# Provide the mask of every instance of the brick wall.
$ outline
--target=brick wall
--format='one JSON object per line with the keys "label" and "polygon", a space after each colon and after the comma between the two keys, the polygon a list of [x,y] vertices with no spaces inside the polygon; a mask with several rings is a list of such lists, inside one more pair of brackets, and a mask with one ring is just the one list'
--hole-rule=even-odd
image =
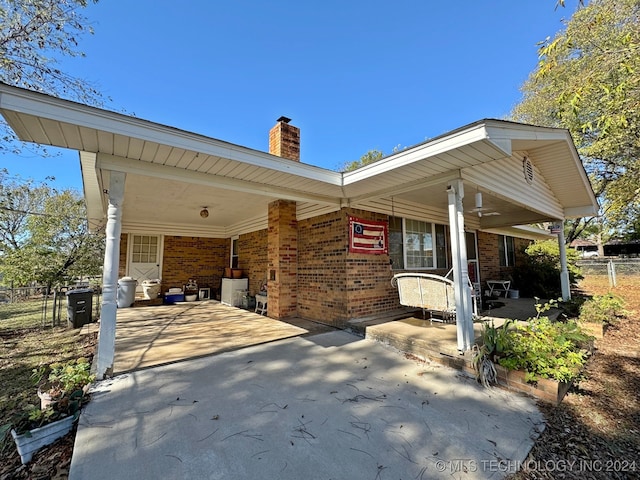
{"label": "brick wall", "polygon": [[251,295],[255,295],[267,278],[268,274],[267,247],[267,229],[261,230],[240,236],[238,240],[239,267],[243,270],[244,274],[249,280],[249,290]]}
{"label": "brick wall", "polygon": [[[498,246],[499,235],[478,231],[478,250],[480,274],[481,280],[484,282],[489,279],[509,279],[512,275],[514,267],[501,267],[500,262]],[[515,252],[516,256],[515,260],[516,266],[523,261],[524,249],[531,243],[528,239],[514,238]],[[483,282],[483,289],[485,285]]]}
{"label": "brick wall", "polygon": [[501,271],[498,247],[498,235],[477,231],[478,256],[480,273],[480,277],[483,282],[489,279],[496,279],[501,278]]}
{"label": "brick wall", "polygon": [[166,292],[171,287],[181,287],[190,279],[194,279],[198,284],[199,288],[212,288],[212,293],[220,288],[220,280],[224,270],[229,264],[230,239],[175,236],[164,236],[164,254],[162,268],[162,293]]}
{"label": "brick wall", "polygon": [[123,233],[120,237],[120,244],[119,261],[118,278],[123,278],[126,274],[126,267],[128,240],[128,235]]}
{"label": "brick wall", "polygon": [[[358,318],[394,309],[400,305],[397,291],[390,283],[393,273],[390,267],[390,260],[388,255],[376,255],[356,253],[348,253],[346,260],[347,266],[346,271],[347,275],[346,284],[347,290],[348,318]],[[388,221],[388,216],[360,210],[348,209],[346,213],[363,219],[381,221]],[[347,224],[345,231],[345,242],[348,242],[348,222],[347,215],[343,215]]]}
{"label": "brick wall", "polygon": [[[166,292],[171,287],[181,287],[191,278],[196,280],[200,288],[212,288],[212,297],[215,291],[219,294],[220,281],[225,267],[229,267],[230,257],[231,240],[195,237],[164,236],[163,270],[161,276],[163,283],[162,293]],[[238,241],[239,267],[249,279],[249,290],[253,295],[259,290],[267,275],[267,230],[265,229],[240,236]],[[119,278],[126,275],[127,246],[128,234],[123,234],[120,239]]]}
{"label": "brick wall", "polygon": [[349,319],[362,317],[390,310],[399,306],[397,291],[390,286],[391,273],[388,255],[348,254],[348,215],[371,220],[388,220],[385,215],[351,209],[344,209],[340,211],[301,221],[298,225],[299,241],[298,272],[298,315],[334,326],[344,326]]}
{"label": "brick wall", "polygon": [[347,244],[345,237],[348,228],[345,211],[339,211],[298,222],[298,315],[305,318],[336,326],[343,324],[347,319],[346,266],[346,252]]}

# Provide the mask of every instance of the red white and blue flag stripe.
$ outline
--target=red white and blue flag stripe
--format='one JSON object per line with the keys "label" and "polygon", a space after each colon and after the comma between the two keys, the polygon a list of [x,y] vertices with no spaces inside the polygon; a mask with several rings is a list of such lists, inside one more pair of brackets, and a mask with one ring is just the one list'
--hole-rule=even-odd
{"label": "red white and blue flag stripe", "polygon": [[379,254],[388,254],[388,244],[387,240],[388,234],[388,227],[387,222],[383,221],[366,220],[349,216],[349,252],[354,253]]}

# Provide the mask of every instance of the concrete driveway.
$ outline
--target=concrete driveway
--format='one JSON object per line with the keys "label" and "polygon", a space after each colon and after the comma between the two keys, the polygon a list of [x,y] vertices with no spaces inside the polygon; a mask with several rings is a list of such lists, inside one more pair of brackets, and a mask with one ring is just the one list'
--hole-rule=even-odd
{"label": "concrete driveway", "polygon": [[304,337],[296,337],[206,357],[129,373],[98,384],[80,419],[70,473],[70,480],[127,478],[146,479],[373,479],[502,478],[522,463],[543,426],[543,418],[532,399],[498,389],[484,390],[466,374],[435,364],[414,361],[379,344],[345,332],[339,331]]}

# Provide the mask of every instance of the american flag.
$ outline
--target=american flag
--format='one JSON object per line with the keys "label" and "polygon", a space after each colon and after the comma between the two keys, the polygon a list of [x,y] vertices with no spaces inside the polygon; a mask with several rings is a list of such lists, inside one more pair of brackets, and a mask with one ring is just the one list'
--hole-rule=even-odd
{"label": "american flag", "polygon": [[388,229],[387,222],[381,221],[366,220],[354,217],[349,217],[350,235],[350,239],[349,251],[353,253],[384,254],[388,254],[387,233]]}

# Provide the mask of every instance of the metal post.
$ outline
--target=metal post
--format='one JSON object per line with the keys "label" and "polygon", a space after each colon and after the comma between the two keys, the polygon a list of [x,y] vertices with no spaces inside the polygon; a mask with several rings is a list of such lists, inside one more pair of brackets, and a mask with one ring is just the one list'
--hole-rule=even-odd
{"label": "metal post", "polygon": [[609,259],[607,266],[608,275],[609,279],[609,283],[610,287],[616,287],[617,285],[615,266],[613,259]]}

